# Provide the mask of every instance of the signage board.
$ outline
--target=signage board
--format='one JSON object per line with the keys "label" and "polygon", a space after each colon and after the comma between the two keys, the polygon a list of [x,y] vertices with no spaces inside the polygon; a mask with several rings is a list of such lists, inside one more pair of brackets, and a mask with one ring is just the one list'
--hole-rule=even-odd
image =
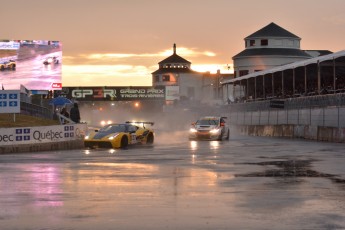
{"label": "signage board", "polygon": [[0,113],[20,113],[20,90],[1,90],[0,93]]}
{"label": "signage board", "polygon": [[62,96],[66,97],[70,99],[75,99],[78,101],[120,101],[151,100],[158,101],[165,100],[165,86],[161,87],[63,87],[61,91],[58,96]]}
{"label": "signage board", "polygon": [[67,141],[72,140],[83,139],[88,129],[86,124],[67,124],[65,125],[46,126],[28,127],[4,128],[0,128],[0,146],[5,145],[13,145],[13,146],[25,144],[31,144],[46,143]]}
{"label": "signage board", "polygon": [[166,86],[166,100],[172,100],[170,101],[178,100],[180,99],[179,94],[179,86]]}

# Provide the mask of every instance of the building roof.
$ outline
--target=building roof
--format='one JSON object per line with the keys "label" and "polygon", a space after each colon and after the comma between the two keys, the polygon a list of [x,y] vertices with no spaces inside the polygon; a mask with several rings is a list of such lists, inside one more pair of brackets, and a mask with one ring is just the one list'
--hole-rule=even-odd
{"label": "building roof", "polygon": [[257,48],[253,49],[246,49],[234,56],[233,55],[233,59],[242,57],[261,56],[276,56],[274,55],[283,56],[287,56],[300,57],[311,58],[312,56],[307,53],[303,51],[298,49],[278,48]]}
{"label": "building roof", "polygon": [[173,63],[184,63],[191,64],[191,62],[190,62],[176,54],[175,52],[174,54],[165,59],[158,63],[158,64]]}
{"label": "building roof", "polygon": [[272,22],[268,25],[250,35],[245,38],[245,39],[256,38],[266,37],[264,38],[271,37],[282,37],[295,38],[300,39],[299,37],[281,27]]}
{"label": "building roof", "polygon": [[188,68],[161,68],[151,73],[152,74],[156,74],[173,73],[179,73],[177,74],[184,73],[191,73],[189,74],[195,73],[199,73],[199,72],[192,70]]}
{"label": "building roof", "polygon": [[331,54],[334,52],[327,50],[305,50],[305,52],[309,53],[310,52],[314,52],[318,53],[318,56],[329,55],[327,54]]}
{"label": "building roof", "polygon": [[176,54],[176,44],[174,44],[173,49],[173,55],[172,55],[165,59],[159,62],[158,64],[162,64],[175,63],[183,63],[190,64],[192,63],[187,60]]}

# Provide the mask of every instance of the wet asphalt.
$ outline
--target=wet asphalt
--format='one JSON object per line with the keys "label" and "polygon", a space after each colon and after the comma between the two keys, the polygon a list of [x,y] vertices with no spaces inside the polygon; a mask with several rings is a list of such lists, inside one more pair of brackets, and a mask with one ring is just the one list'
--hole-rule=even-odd
{"label": "wet asphalt", "polygon": [[0,229],[50,230],[99,229],[345,229],[345,149],[343,144],[277,138],[232,136],[230,141],[188,141],[184,133],[169,134],[157,133],[154,146],[130,147],[124,150],[92,149],[0,155]]}

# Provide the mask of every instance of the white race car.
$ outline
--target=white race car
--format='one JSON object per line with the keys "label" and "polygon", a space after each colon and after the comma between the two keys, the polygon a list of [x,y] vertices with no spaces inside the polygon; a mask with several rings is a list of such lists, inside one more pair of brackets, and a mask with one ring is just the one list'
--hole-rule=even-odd
{"label": "white race car", "polygon": [[58,57],[54,56],[53,57],[49,57],[44,60],[43,63],[44,65],[55,64],[59,64],[59,60]]}
{"label": "white race car", "polygon": [[189,139],[192,140],[229,140],[230,136],[230,130],[225,120],[227,118],[225,117],[207,116],[199,119],[194,123],[192,123],[189,133]]}

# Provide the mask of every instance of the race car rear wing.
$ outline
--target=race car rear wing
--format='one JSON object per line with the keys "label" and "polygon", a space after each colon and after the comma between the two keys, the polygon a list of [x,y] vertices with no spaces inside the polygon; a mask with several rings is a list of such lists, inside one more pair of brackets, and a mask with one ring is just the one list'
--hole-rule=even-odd
{"label": "race car rear wing", "polygon": [[145,129],[145,124],[148,124],[152,126],[154,125],[154,122],[140,121],[126,121],[127,124],[137,124],[142,125]]}

